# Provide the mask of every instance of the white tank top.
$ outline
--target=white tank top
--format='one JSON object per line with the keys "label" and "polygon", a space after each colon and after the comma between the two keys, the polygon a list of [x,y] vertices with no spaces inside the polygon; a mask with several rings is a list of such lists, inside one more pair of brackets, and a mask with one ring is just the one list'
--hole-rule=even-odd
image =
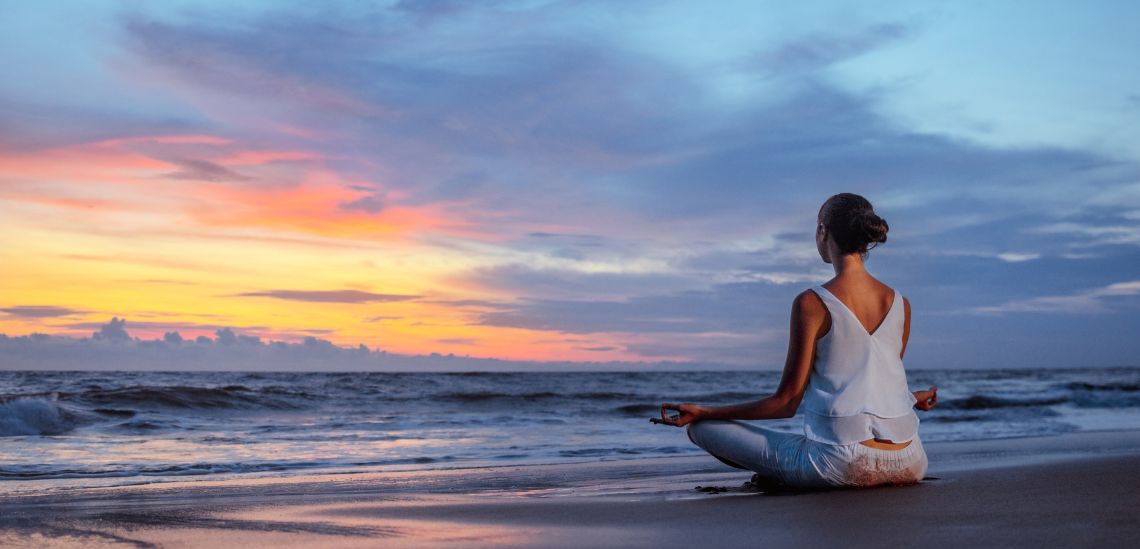
{"label": "white tank top", "polygon": [[913,407],[917,400],[909,389],[900,355],[905,318],[905,311],[901,296],[895,290],[892,303],[880,326],[870,334],[848,307],[821,285],[813,288],[830,312],[831,324],[829,332],[816,342],[816,356],[809,382],[799,407],[804,411],[804,430],[807,438],[831,444],[849,444],[873,438],[885,439],[895,442],[904,442],[917,437],[919,420]]}

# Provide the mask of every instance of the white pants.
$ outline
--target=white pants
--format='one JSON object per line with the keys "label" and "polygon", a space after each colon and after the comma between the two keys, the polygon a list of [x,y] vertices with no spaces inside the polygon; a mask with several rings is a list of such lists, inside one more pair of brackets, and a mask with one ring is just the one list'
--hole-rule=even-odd
{"label": "white pants", "polygon": [[908,446],[900,450],[885,450],[854,443],[846,445],[834,445],[811,440],[802,434],[780,431],[739,420],[702,420],[688,425],[686,429],[692,442],[723,462],[731,466],[756,472],[763,478],[793,487],[818,487],[839,486],[862,487],[884,484],[901,485],[919,483],[927,472],[928,460],[920,439],[916,436]]}

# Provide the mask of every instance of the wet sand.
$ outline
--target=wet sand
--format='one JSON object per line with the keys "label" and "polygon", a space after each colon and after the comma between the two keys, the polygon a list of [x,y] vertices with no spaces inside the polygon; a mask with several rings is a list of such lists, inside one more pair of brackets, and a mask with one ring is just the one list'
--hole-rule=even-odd
{"label": "wet sand", "polygon": [[859,547],[906,543],[927,547],[994,546],[1036,547],[1069,546],[1134,547],[1140,535],[1140,430],[970,442],[924,443],[931,461],[927,480],[916,486],[806,492],[766,492],[746,484],[750,473],[730,468],[710,456],[653,458],[589,463],[251,479],[245,478],[94,488],[68,488],[66,484],[0,497],[0,546],[165,547],[670,547],[699,545],[705,547],[816,547],[825,544]]}

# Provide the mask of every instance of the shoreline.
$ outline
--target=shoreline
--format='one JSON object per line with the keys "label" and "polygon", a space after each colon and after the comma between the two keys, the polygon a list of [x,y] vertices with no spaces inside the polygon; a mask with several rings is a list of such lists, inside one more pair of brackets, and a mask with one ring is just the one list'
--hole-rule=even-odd
{"label": "shoreline", "polygon": [[[224,544],[372,546],[397,542],[402,546],[650,546],[681,538],[724,546],[748,546],[748,540],[762,539],[794,546],[815,544],[833,536],[850,546],[870,542],[851,533],[906,529],[934,537],[925,544],[993,543],[998,535],[1003,545],[1086,544],[1095,539],[1108,546],[1122,545],[1140,535],[1133,513],[1140,501],[1140,430],[1067,433],[1055,436],[924,443],[931,463],[925,481],[917,486],[768,494],[745,484],[751,473],[728,467],[710,456],[665,456],[609,461],[212,480],[172,481],[0,497],[0,546],[202,546]],[[868,505],[879,506],[874,518],[856,515]]]}

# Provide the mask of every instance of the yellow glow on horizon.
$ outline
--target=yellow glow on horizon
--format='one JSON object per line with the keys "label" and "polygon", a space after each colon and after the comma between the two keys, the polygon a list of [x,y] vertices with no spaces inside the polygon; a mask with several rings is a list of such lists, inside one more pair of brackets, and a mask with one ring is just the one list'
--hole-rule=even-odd
{"label": "yellow glow on horizon", "polygon": [[[25,155],[0,154],[0,309],[27,306],[66,308],[73,314],[40,317],[0,313],[0,332],[14,336],[39,332],[84,337],[113,316],[126,319],[129,334],[151,340],[175,329],[187,338],[211,334],[220,325],[265,339],[296,341],[308,333],[343,346],[365,345],[403,354],[435,353],[522,360],[639,360],[614,342],[544,331],[479,324],[477,308],[446,303],[464,299],[508,301],[515,297],[465,281],[462,273],[489,265],[488,258],[513,258],[516,252],[495,247],[495,239],[439,204],[401,207],[397,191],[383,193],[391,203],[370,211],[343,206],[371,194],[361,188],[382,188],[374,183],[344,180],[318,163],[307,167],[294,183],[206,181],[169,177],[181,167],[141,152],[193,147],[201,158],[220,165],[253,168],[281,161],[319,161],[319,155],[304,151],[243,149],[229,139],[203,135],[169,135],[108,140]],[[317,292],[354,291],[419,297],[400,301],[367,300],[353,303],[288,299],[256,294],[276,291]],[[600,263],[577,266],[595,273],[620,267]],[[623,270],[651,270],[658,265],[625,265]],[[602,352],[584,349],[614,347]]]}

